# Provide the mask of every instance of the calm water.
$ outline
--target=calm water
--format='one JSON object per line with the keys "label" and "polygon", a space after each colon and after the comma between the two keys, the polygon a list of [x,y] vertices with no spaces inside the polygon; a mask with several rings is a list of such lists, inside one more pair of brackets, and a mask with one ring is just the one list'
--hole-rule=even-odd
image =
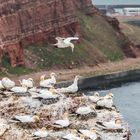
{"label": "calm water", "polygon": [[129,124],[132,133],[132,137],[131,140],[140,140],[140,82],[135,82],[137,83],[132,83],[126,84],[121,87],[115,88],[108,90],[103,90],[98,92],[102,95],[103,95],[107,94],[110,90],[113,94],[114,92],[114,102],[117,107],[120,111],[123,116],[125,121]]}

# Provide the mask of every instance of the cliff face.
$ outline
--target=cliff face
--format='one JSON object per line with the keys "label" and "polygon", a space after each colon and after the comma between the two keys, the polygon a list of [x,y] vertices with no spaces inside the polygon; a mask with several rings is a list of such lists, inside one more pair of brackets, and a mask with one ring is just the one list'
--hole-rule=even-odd
{"label": "cliff face", "polygon": [[24,65],[23,48],[21,44],[25,46],[28,44],[32,43],[41,42],[45,40],[49,41],[53,41],[55,36],[59,35],[60,36],[72,36],[76,34],[80,35],[80,29],[78,20],[75,13],[77,8],[82,9],[86,12],[84,13],[88,15],[95,13],[93,12],[97,12],[92,5],[91,0],[44,0],[12,0],[9,0],[5,1],[1,1],[0,6],[0,31],[1,45],[2,45],[4,49],[1,49],[0,54],[1,58],[3,54],[8,54],[12,66],[15,67],[18,65]]}

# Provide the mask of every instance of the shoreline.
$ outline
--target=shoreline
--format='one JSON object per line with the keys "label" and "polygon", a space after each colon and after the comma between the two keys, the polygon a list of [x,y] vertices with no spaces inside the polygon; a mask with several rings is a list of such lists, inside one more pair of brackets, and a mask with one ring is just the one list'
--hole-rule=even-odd
{"label": "shoreline", "polygon": [[[30,78],[33,78],[35,82],[35,83],[39,83],[40,77],[41,75],[46,74],[47,77],[49,77],[49,75],[51,72],[55,72],[57,75],[57,81],[60,82],[69,80],[73,80],[75,76],[76,75],[80,75],[84,77],[92,77],[101,76],[109,74],[124,72],[124,71],[139,70],[140,68],[140,58],[132,59],[128,58],[130,59],[125,59],[121,61],[117,62],[110,62],[101,64],[97,64],[99,65],[93,67],[89,66],[84,66],[80,68],[70,69],[58,69],[60,70],[54,69],[54,70],[52,69],[48,71],[42,71],[35,73],[33,73],[25,75],[20,76],[14,75],[9,75],[8,77],[15,81],[17,85],[18,83],[19,85],[19,80]],[[2,77],[2,76],[0,77],[1,79]]]}

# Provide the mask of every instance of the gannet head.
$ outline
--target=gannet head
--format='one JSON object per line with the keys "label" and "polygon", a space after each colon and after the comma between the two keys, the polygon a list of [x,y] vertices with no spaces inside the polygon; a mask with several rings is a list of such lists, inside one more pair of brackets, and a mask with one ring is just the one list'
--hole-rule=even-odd
{"label": "gannet head", "polygon": [[65,112],[63,115],[64,120],[66,118],[68,118],[68,114],[69,116],[68,112]]}
{"label": "gannet head", "polygon": [[28,78],[29,81],[34,82],[32,78]]}
{"label": "gannet head", "polygon": [[94,96],[98,96],[99,98],[99,93],[98,92],[94,92]]}
{"label": "gannet head", "polygon": [[110,92],[109,94],[108,92],[108,96],[112,97],[112,99],[114,95],[112,95],[114,94]]}
{"label": "gannet head", "polygon": [[77,134],[77,130],[75,129],[71,129],[71,133],[75,135]]}
{"label": "gannet head", "polygon": [[41,76],[40,79],[42,81],[46,80],[45,79],[46,74],[45,76],[45,74]]}
{"label": "gannet head", "polygon": [[44,126],[42,129],[41,127],[41,131],[46,131],[46,128]]}
{"label": "gannet head", "polygon": [[57,91],[54,87],[50,87],[52,88],[49,88],[49,91],[54,94],[58,93],[57,92]]}
{"label": "gannet head", "polygon": [[118,119],[115,120],[115,124],[121,124],[122,122],[122,120],[118,118]]}
{"label": "gannet head", "polygon": [[90,130],[91,132],[96,134],[97,132],[98,131],[94,128]]}
{"label": "gannet head", "polygon": [[97,106],[93,104],[89,106],[91,107],[90,108],[94,110],[95,110],[95,106]]}
{"label": "gannet head", "polygon": [[35,115],[33,116],[33,120],[36,122],[40,120],[39,116]]}
{"label": "gannet head", "polygon": [[57,76],[53,71],[50,75],[50,77],[56,77]]}
{"label": "gannet head", "polygon": [[84,140],[86,136],[84,134],[80,134],[80,139],[83,140]]}

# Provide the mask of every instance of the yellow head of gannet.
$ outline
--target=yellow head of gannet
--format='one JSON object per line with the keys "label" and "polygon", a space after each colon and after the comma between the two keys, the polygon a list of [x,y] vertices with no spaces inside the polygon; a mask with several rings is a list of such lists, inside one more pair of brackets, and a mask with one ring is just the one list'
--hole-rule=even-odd
{"label": "yellow head of gannet", "polygon": [[45,74],[40,77],[40,81],[44,81],[45,79],[46,74],[45,76]]}
{"label": "yellow head of gannet", "polygon": [[98,131],[94,128],[90,130],[91,132],[96,134],[97,132]]}
{"label": "yellow head of gannet", "polygon": [[80,139],[83,140],[84,140],[86,136],[84,134],[80,134]]}
{"label": "yellow head of gannet", "polygon": [[40,120],[39,116],[35,115],[34,114],[33,119],[36,123],[37,122]]}
{"label": "yellow head of gannet", "polygon": [[49,90],[52,94],[56,94],[57,92],[57,91],[54,87],[50,87]]}
{"label": "yellow head of gannet", "polygon": [[118,117],[115,121],[115,124],[121,124],[122,122],[123,121],[119,118]]}
{"label": "yellow head of gannet", "polygon": [[50,75],[50,77],[57,77],[57,76],[53,71]]}
{"label": "yellow head of gannet", "polygon": [[67,119],[69,115],[68,112],[65,112],[63,115],[63,119]]}
{"label": "yellow head of gannet", "polygon": [[98,92],[94,92],[94,96],[98,96],[99,98],[99,93]]}
{"label": "yellow head of gannet", "polygon": [[114,94],[110,92],[109,94],[108,92],[108,96],[112,97],[112,99],[114,95],[112,95]]}
{"label": "yellow head of gannet", "polygon": [[94,110],[95,110],[96,105],[92,104],[91,106],[90,104],[90,108]]}

